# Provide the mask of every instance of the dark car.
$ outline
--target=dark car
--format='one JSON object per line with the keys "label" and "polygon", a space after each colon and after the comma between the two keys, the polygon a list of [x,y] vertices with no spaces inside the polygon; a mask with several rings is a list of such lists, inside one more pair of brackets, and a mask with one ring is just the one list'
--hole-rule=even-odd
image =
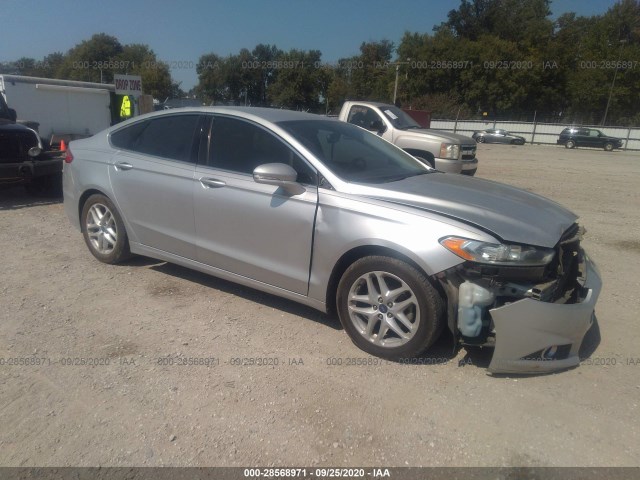
{"label": "dark car", "polygon": [[15,122],[15,111],[8,108],[4,98],[0,94],[0,184],[23,184],[32,192],[54,193],[61,189],[61,176],[63,160],[59,152],[45,152],[40,138],[35,130],[25,125]]}
{"label": "dark car", "polygon": [[615,137],[611,137],[606,135],[599,130],[593,128],[577,127],[571,127],[563,129],[556,143],[570,149],[577,147],[585,147],[602,148],[606,151],[611,151],[615,148],[621,148],[623,144],[623,140]]}
{"label": "dark car", "polygon": [[518,145],[524,145],[526,141],[524,137],[513,134],[505,130],[499,129],[486,129],[488,130],[474,132],[472,136],[477,143],[500,143]]}

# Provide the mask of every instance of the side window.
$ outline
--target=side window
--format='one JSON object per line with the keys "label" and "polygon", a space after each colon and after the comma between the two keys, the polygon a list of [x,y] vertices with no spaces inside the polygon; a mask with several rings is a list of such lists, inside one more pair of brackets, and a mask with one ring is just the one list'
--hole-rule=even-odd
{"label": "side window", "polygon": [[148,125],[148,121],[142,121],[118,130],[114,132],[110,135],[110,138],[112,145],[118,148],[128,150],[133,150],[133,146],[140,134]]}
{"label": "side window", "polygon": [[375,111],[368,107],[364,106],[354,105],[350,109],[347,121],[353,124],[364,128],[370,130],[372,129],[372,123],[377,121],[381,121],[380,117]]}
{"label": "side window", "polygon": [[194,137],[200,115],[171,115],[164,117],[159,117],[135,124],[113,133],[110,141],[117,147],[145,154],[176,160],[188,162],[195,162],[194,151]]}
{"label": "side window", "polygon": [[221,116],[214,118],[211,134],[209,154],[207,165],[213,167],[227,170],[238,173],[251,174],[257,166],[268,163],[285,163],[295,169],[298,174],[298,182],[308,184],[317,184],[317,174],[298,154],[282,141],[272,134],[258,126],[242,120]]}

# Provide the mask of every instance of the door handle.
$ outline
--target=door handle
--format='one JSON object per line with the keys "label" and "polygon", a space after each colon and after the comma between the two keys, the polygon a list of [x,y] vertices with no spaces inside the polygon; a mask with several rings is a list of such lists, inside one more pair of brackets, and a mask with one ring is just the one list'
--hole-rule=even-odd
{"label": "door handle", "polygon": [[115,168],[118,170],[126,171],[127,170],[131,170],[133,167],[133,165],[129,163],[125,162],[119,162],[115,164]]}
{"label": "door handle", "polygon": [[226,186],[226,184],[224,181],[212,178],[203,177],[199,179],[199,180],[204,187],[209,188],[220,188]]}

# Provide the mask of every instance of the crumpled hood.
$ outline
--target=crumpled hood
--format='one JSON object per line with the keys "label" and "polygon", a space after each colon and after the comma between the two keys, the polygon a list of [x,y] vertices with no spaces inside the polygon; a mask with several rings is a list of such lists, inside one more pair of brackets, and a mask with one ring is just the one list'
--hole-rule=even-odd
{"label": "crumpled hood", "polygon": [[429,211],[455,218],[490,232],[504,241],[546,247],[554,247],[564,232],[579,218],[573,213],[557,203],[536,194],[496,182],[454,174],[431,173],[381,185],[370,186],[354,185],[353,193]]}

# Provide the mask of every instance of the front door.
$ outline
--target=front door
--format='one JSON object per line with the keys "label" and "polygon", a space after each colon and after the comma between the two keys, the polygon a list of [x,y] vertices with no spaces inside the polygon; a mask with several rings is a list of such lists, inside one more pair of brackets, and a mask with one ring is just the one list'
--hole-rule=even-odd
{"label": "front door", "polygon": [[[213,117],[207,157],[197,166],[194,181],[194,205],[198,260],[202,263],[300,294],[307,294],[315,217],[318,198],[316,173],[290,146],[263,127],[245,120],[221,115]],[[255,183],[252,174],[254,168],[265,163],[287,163],[298,171],[298,181],[304,185],[306,191],[298,195],[291,195],[279,187]]]}

